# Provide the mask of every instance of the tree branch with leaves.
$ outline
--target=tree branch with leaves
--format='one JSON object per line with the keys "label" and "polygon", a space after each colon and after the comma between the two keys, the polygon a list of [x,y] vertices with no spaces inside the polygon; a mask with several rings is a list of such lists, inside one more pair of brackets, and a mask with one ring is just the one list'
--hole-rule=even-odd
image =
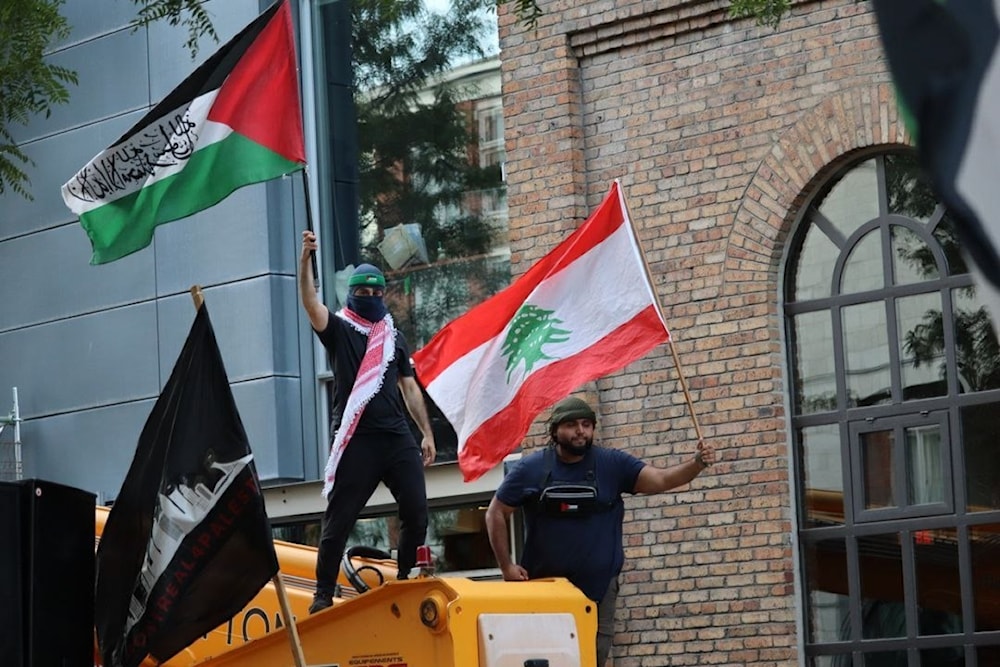
{"label": "tree branch with leaves", "polygon": [[46,61],[44,56],[54,42],[69,36],[70,26],[59,10],[64,0],[3,0],[0,4],[0,195],[5,194],[8,189],[29,199],[29,180],[23,168],[33,163],[17,144],[10,129],[14,123],[26,125],[34,115],[50,116],[52,105],[66,103],[70,97],[66,85],[78,83],[76,73],[69,69]]}

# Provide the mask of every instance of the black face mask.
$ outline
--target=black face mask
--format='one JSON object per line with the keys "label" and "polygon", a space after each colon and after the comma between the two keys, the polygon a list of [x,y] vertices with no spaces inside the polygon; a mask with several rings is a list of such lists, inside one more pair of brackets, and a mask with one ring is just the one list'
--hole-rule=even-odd
{"label": "black face mask", "polygon": [[370,322],[376,322],[382,319],[388,312],[382,297],[374,296],[363,296],[349,295],[347,299],[347,304],[348,308]]}

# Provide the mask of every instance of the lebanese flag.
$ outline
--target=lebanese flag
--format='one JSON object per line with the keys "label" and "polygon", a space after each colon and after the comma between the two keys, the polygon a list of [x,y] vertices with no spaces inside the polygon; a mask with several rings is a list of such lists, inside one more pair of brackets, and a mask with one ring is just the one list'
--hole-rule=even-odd
{"label": "lebanese flag", "polygon": [[476,480],[518,446],[537,414],[584,383],[620,369],[670,338],[644,263],[619,183],[615,181],[603,202],[577,230],[506,289],[448,324],[425,346],[413,355],[416,371],[427,392],[448,419],[457,433],[459,466],[466,481]]}
{"label": "lebanese flag", "polygon": [[97,155],[62,187],[63,202],[78,216],[94,248],[91,264],[108,263],[150,245],[155,226],[182,218],[216,204],[240,187],[277,177],[303,168],[305,160],[295,53],[288,0],[279,0],[212,56],[114,144]]}

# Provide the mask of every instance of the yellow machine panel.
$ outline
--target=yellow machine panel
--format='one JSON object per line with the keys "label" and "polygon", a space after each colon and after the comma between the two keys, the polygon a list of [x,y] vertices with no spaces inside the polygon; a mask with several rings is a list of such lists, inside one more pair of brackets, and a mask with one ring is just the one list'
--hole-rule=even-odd
{"label": "yellow machine panel", "polygon": [[[393,581],[319,613],[299,620],[297,625],[306,663],[311,666],[375,667],[522,667],[528,659],[548,660],[550,667],[595,666],[596,606],[565,579],[538,580],[527,582],[473,581],[468,579],[430,577],[404,581]],[[294,661],[286,633],[274,633],[199,664],[209,667],[293,667]]]}
{"label": "yellow machine panel", "polygon": [[[565,579],[536,580],[527,582],[480,581],[447,577],[424,577],[403,581],[395,581],[396,565],[392,560],[353,558],[354,572],[371,589],[358,594],[342,570],[339,580],[343,593],[330,608],[313,615],[307,614],[314,587],[316,548],[275,541],[281,575],[307,666],[316,667],[523,667],[530,659],[547,660],[549,667],[595,667],[596,605]],[[239,614],[166,662],[160,667],[223,667],[296,667],[292,645],[273,582],[268,583]],[[107,514],[107,508],[97,508],[97,534],[99,540]],[[95,665],[101,664],[95,650]],[[154,667],[149,660],[142,667]]]}

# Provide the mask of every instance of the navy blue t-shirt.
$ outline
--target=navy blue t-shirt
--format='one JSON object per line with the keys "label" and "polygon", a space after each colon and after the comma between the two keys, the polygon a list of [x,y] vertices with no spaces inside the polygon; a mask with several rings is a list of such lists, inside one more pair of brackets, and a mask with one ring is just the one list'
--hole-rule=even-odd
{"label": "navy blue t-shirt", "polygon": [[[544,450],[530,454],[517,463],[503,480],[496,493],[497,499],[507,505],[524,508],[526,536],[521,564],[531,578],[566,577],[591,600],[600,601],[612,579],[620,573],[624,560],[622,529],[624,510],[622,494],[633,493],[638,476],[645,463],[630,454],[616,449],[594,446],[580,462],[566,463],[558,459],[551,445]],[[577,484],[586,483],[591,470],[596,481],[598,502],[610,508],[584,515],[563,514],[555,515],[540,508],[537,499],[548,478],[553,483]],[[546,472],[551,467],[551,476]]]}
{"label": "navy blue t-shirt", "polygon": [[[396,330],[395,355],[385,372],[382,386],[365,407],[355,430],[356,434],[379,432],[410,434],[403,398],[397,384],[399,377],[414,377],[408,346],[402,332]],[[340,419],[356,377],[367,346],[367,337],[352,326],[331,312],[326,329],[316,333],[328,352],[334,373],[335,391],[331,431],[335,432],[340,424]]]}

